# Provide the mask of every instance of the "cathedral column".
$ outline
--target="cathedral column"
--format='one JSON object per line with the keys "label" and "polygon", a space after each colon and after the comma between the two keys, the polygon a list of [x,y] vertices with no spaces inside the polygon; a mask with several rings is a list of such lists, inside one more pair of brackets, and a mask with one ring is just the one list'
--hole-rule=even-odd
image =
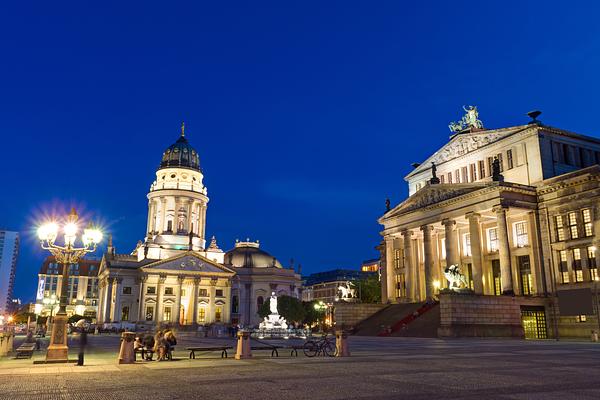
{"label": "cathedral column", "polygon": [[206,204],[202,204],[200,210],[199,226],[200,230],[200,237],[203,241],[205,238],[205,234],[206,214]]}
{"label": "cathedral column", "polygon": [[395,290],[395,281],[394,258],[394,239],[392,235],[385,237],[386,254],[385,277],[385,281],[382,285],[382,303],[395,303],[397,302]]}
{"label": "cathedral column", "polygon": [[121,317],[120,297],[122,290],[122,278],[114,278],[115,292],[115,303],[113,309],[113,315],[112,320],[115,321],[120,321]]}
{"label": "cathedral column", "polygon": [[105,308],[104,321],[102,322],[111,322],[110,315],[111,315],[111,311],[112,295],[113,285],[112,278],[108,278],[108,286],[106,291]]}
{"label": "cathedral column", "polygon": [[433,255],[431,237],[431,232],[433,227],[429,225],[425,225],[420,228],[423,233],[424,259],[425,290],[426,300],[433,300]]}
{"label": "cathedral column", "polygon": [[481,244],[480,223],[480,214],[470,212],[465,215],[469,223],[469,230],[472,261],[472,275],[474,292],[477,294],[483,294],[483,275],[482,252]]}
{"label": "cathedral column", "polygon": [[166,198],[162,197],[160,199],[161,204],[160,225],[159,230],[159,234],[161,234],[166,231],[167,224],[166,219]]}
{"label": "cathedral column", "polygon": [[208,320],[210,322],[215,322],[215,312],[216,308],[215,304],[216,294],[216,284],[218,283],[218,279],[214,278],[211,278],[210,282],[209,297],[209,310],[208,315],[209,313]]}
{"label": "cathedral column", "polygon": [[192,215],[192,206],[193,200],[187,200],[186,203],[186,212],[185,229],[188,233],[192,231],[193,224]]}
{"label": "cathedral column", "polygon": [[181,324],[180,316],[181,314],[181,301],[182,291],[183,281],[185,280],[185,276],[178,276],[177,279],[178,287],[176,297],[176,303],[174,313],[175,317],[174,320],[177,326]]}
{"label": "cathedral column", "polygon": [[141,278],[141,283],[139,296],[139,300],[138,305],[139,303],[138,314],[138,321],[145,321],[145,297],[147,290],[147,279],[148,279],[147,275],[143,275]]}
{"label": "cathedral column", "polygon": [[497,216],[498,241],[499,247],[499,258],[501,271],[502,289],[502,294],[509,295],[514,295],[511,260],[509,239],[508,237],[507,218],[506,213],[508,209],[500,205],[493,208],[493,210]]}
{"label": "cathedral column", "polygon": [[197,325],[198,311],[198,295],[200,280],[200,278],[194,278],[193,282],[193,286],[192,303],[193,301],[192,308],[192,325],[195,326]]}
{"label": "cathedral column", "polygon": [[458,253],[458,248],[456,228],[456,221],[449,219],[442,220],[442,225],[444,225],[445,231],[445,239],[446,261],[446,267],[453,265],[459,265]]}
{"label": "cathedral column", "polygon": [[159,277],[157,288],[157,305],[156,318],[157,324],[159,324],[163,322],[163,300],[164,286],[166,279],[166,275],[161,274]]}
{"label": "cathedral column", "polygon": [[404,266],[406,273],[406,296],[409,301],[415,301],[416,297],[416,280],[414,264],[412,260],[412,231],[408,230],[403,230],[401,234],[402,234],[403,238],[403,246]]}

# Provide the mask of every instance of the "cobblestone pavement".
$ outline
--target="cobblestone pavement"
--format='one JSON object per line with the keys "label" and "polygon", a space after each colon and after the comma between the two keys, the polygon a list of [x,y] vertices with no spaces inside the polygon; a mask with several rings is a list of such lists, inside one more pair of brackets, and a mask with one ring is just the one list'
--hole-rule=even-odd
{"label": "cobblestone pavement", "polygon": [[[306,399],[381,399],[398,398],[417,399],[600,399],[600,345],[588,343],[543,341],[455,340],[393,338],[350,338],[351,358],[322,358],[290,357],[282,352],[280,358],[271,358],[266,354],[256,353],[254,359],[239,361],[230,358],[222,361],[216,353],[190,361],[183,349],[176,354],[179,360],[171,362],[145,362],[132,365],[116,365],[117,337],[93,337],[93,354],[88,355],[85,367],[33,365],[31,360],[0,360],[0,399],[152,399]],[[180,344],[205,342],[209,339],[181,338]]]}

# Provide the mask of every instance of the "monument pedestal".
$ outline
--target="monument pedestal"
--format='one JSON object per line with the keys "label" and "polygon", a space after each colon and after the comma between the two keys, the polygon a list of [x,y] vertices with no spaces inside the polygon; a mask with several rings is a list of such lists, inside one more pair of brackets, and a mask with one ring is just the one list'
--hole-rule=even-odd
{"label": "monument pedestal", "polygon": [[57,314],[53,319],[51,335],[49,346],[47,350],[46,361],[49,362],[68,362],[67,328],[68,316],[65,314]]}

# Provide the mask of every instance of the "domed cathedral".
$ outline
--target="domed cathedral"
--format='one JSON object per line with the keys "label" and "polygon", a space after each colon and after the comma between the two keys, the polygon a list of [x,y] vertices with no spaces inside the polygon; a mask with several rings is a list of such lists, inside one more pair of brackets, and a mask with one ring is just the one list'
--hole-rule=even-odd
{"label": "domed cathedral", "polygon": [[148,215],[145,237],[130,254],[118,254],[110,238],[107,251],[102,259],[99,271],[99,300],[97,322],[113,327],[130,327],[134,324],[145,327],[161,324],[184,326],[194,326],[217,323],[240,323],[246,325],[258,325],[259,319],[256,311],[272,291],[300,298],[301,277],[292,269],[286,269],[271,255],[259,248],[259,242],[237,242],[234,249],[226,253],[220,249],[214,235],[207,247],[205,228],[208,197],[198,153],[187,140],[184,124],[182,125],[180,138],[165,150],[148,194]]}

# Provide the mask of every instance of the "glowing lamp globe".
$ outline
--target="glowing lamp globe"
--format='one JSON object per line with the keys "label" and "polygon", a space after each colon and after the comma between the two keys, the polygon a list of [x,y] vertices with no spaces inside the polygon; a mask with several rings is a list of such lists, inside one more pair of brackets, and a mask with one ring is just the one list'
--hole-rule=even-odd
{"label": "glowing lamp globe", "polygon": [[97,244],[101,242],[103,236],[101,231],[98,229],[93,228],[89,228],[84,230],[84,235],[83,233],[82,239],[85,245],[93,245]]}
{"label": "glowing lamp globe", "polygon": [[37,229],[38,238],[43,241],[53,241],[55,240],[58,233],[58,226],[55,222],[51,222],[42,225]]}

